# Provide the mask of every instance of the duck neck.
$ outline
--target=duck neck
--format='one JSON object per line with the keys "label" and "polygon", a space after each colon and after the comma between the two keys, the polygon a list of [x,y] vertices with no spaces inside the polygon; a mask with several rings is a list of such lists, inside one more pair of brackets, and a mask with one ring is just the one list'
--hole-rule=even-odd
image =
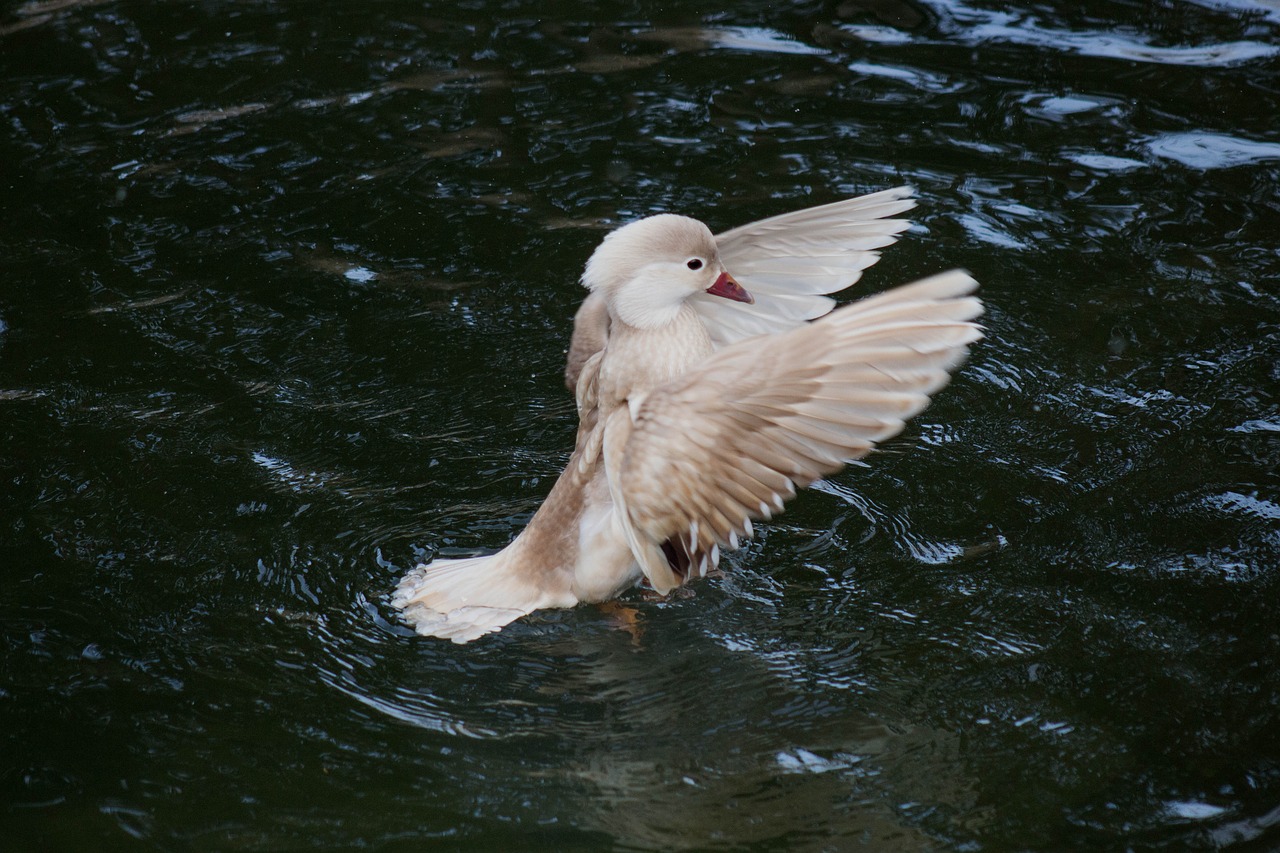
{"label": "duck neck", "polygon": [[648,329],[633,327],[615,316],[601,367],[602,379],[615,399],[622,400],[637,393],[645,393],[681,375],[707,358],[715,350],[703,322],[691,306],[683,304],[671,322],[660,328]]}

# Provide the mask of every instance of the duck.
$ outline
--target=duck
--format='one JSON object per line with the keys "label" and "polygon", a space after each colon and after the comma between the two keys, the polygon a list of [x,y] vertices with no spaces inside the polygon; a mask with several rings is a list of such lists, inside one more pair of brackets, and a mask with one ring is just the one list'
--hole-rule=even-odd
{"label": "duck", "polygon": [[490,634],[537,610],[606,602],[641,584],[666,597],[693,580],[718,572],[722,556],[753,536],[755,522],[771,520],[800,489],[867,455],[928,405],[982,335],[977,282],[962,269],[945,272],[838,307],[830,294],[849,288],[910,223],[895,217],[915,206],[911,189],[901,187],[756,221],[716,235],[700,220],[667,212],[633,221],[609,233],[589,257],[581,281],[589,293],[575,316],[566,365],[566,384],[574,391],[579,425],[572,454],[539,510],[510,544],[493,555],[432,561],[407,572],[390,599],[418,634],[463,644]]}

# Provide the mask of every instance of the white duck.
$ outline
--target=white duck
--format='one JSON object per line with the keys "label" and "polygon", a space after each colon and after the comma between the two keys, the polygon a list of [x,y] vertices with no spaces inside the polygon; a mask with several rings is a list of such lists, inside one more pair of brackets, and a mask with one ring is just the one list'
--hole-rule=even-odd
{"label": "white duck", "polygon": [[575,451],[547,498],[520,536],[496,555],[419,565],[402,580],[392,601],[421,634],[466,643],[535,610],[609,600],[644,578],[662,595],[716,567],[722,549],[734,549],[753,532],[752,519],[769,519],[801,487],[835,471],[902,429],[905,420],[922,410],[981,334],[974,321],[982,312],[974,280],[961,271],[945,273],[830,311],[835,302],[823,295],[850,286],[909,223],[888,217],[912,208],[909,189],[900,188],[756,222],[715,236],[697,220],[666,214],[636,221],[609,234],[588,261],[582,281],[591,292],[577,316],[567,375],[576,392],[580,422]]}

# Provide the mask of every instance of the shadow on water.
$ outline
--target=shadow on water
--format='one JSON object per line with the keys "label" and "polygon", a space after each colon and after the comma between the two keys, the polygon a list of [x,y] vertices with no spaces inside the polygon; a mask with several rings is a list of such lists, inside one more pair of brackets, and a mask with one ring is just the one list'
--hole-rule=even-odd
{"label": "shadow on water", "polygon": [[[979,2],[859,0],[822,5],[503,4],[163,4],[46,0],[0,6],[0,256],[0,632],[0,832],[19,850],[143,844],[163,849],[461,848],[488,849],[1268,849],[1280,840],[1280,635],[1275,626],[1280,538],[1278,459],[1280,11],[1264,0],[1016,7]],[[691,597],[538,614],[465,649],[412,636],[387,604],[395,580],[419,560],[500,549],[526,524],[569,454],[576,411],[559,378],[582,262],[607,228],[659,209],[696,214],[715,228],[904,182],[920,192],[917,223],[864,280],[868,290],[960,265],[983,282],[989,334],[952,386],[895,442],[800,499]]]}

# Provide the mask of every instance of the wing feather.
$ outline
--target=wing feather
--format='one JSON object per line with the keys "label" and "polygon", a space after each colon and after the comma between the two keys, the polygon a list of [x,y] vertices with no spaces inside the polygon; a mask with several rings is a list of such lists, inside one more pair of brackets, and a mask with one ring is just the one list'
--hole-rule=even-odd
{"label": "wing feather", "polygon": [[801,487],[833,472],[902,429],[905,420],[922,410],[982,333],[975,322],[983,308],[973,293],[977,283],[964,272],[953,271],[846,306],[818,321],[766,339],[725,347],[696,369],[649,393],[635,409],[620,409],[606,429],[615,431],[606,441],[611,491],[637,560],[657,591],[667,592],[686,578],[672,571],[660,546],[669,539],[685,543],[694,572],[703,561],[714,566],[721,549],[733,549],[753,533],[752,519],[769,518]]}
{"label": "wing feather", "polygon": [[607,304],[602,294],[590,293],[584,300],[575,315],[570,347],[567,355],[565,377],[566,385],[571,392],[576,390],[580,373],[589,359],[603,349],[608,337],[610,322]]}
{"label": "wing feather", "polygon": [[[840,292],[857,282],[865,269],[879,260],[879,250],[892,244],[910,224],[907,220],[892,218],[915,207],[912,188],[897,188],[776,216],[725,231],[715,238],[723,263],[754,297],[754,304],[747,305],[704,294],[695,295],[691,301],[718,347],[746,338],[785,331],[829,313],[837,303],[824,294]],[[575,390],[580,372],[590,357],[601,350],[608,338],[610,318],[602,294],[588,295],[575,316],[565,375],[567,388]]]}
{"label": "wing feather", "polygon": [[895,242],[899,234],[911,225],[907,220],[892,218],[915,207],[912,188],[901,187],[772,217],[726,231],[715,237],[722,263],[756,300],[749,306],[705,294],[697,294],[689,301],[698,312],[717,346],[725,346],[748,337],[784,331],[831,312],[835,302],[824,295],[844,290],[858,281],[863,271],[879,259],[879,250]]}

